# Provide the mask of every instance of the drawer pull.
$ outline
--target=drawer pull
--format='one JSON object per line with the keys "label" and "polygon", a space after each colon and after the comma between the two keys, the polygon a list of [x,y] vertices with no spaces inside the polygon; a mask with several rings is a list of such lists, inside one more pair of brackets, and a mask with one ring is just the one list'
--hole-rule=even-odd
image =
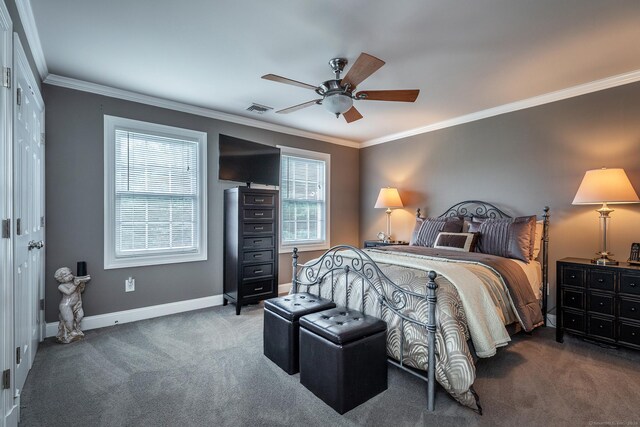
{"label": "drawer pull", "polygon": [[599,324],[599,328],[602,329],[603,327],[602,323],[600,326]]}
{"label": "drawer pull", "polygon": [[266,200],[263,198],[259,198],[261,199],[256,198],[255,201],[258,202],[263,202]]}
{"label": "drawer pull", "polygon": [[576,321],[576,319],[571,319],[572,323],[575,323]]}
{"label": "drawer pull", "polygon": [[254,216],[264,216],[264,213],[262,212],[254,212]]}
{"label": "drawer pull", "polygon": [[601,302],[599,304],[601,307],[605,305],[603,304],[605,303]]}
{"label": "drawer pull", "polygon": [[256,244],[260,243],[262,242],[261,238],[260,240],[253,240],[253,243]]}
{"label": "drawer pull", "polygon": [[629,285],[630,287],[634,287],[637,285],[634,283],[630,283]]}
{"label": "drawer pull", "polygon": [[574,301],[575,301],[575,297],[571,297],[571,300]]}
{"label": "drawer pull", "polygon": [[604,279],[600,278],[599,280],[598,278],[598,283],[604,283]]}
{"label": "drawer pull", "polygon": [[253,257],[255,258],[259,258],[263,257],[263,254],[259,253],[261,254],[254,254]]}
{"label": "drawer pull", "polygon": [[636,333],[634,332],[631,333],[632,336],[636,336]]}
{"label": "drawer pull", "polygon": [[258,270],[254,270],[254,274],[258,274],[263,272],[263,270],[261,269],[256,269]]}
{"label": "drawer pull", "polygon": [[258,227],[254,227],[254,230],[262,230],[265,228],[262,226]]}
{"label": "drawer pull", "polygon": [[265,288],[263,287],[258,287],[260,288],[255,288],[254,291],[259,291]]}
{"label": "drawer pull", "polygon": [[575,275],[571,275],[570,277],[571,279],[575,279],[577,277]]}
{"label": "drawer pull", "polygon": [[636,310],[636,308],[635,307],[631,307],[630,311],[633,312],[637,311]]}

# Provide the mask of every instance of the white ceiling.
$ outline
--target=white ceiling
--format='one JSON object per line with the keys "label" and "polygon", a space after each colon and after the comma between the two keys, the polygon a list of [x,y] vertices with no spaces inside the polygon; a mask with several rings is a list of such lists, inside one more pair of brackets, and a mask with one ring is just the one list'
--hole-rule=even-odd
{"label": "white ceiling", "polygon": [[[392,1],[348,0],[301,1],[297,0],[107,0],[30,0],[49,73],[56,74],[352,141],[368,141],[509,103],[640,69],[640,0],[562,0],[398,0]],[[273,73],[314,85],[333,77],[327,60],[342,55],[352,63],[362,51],[384,60],[387,64],[360,85],[359,89],[421,89],[420,96],[415,104],[371,101],[355,101],[364,119],[348,124],[317,105],[288,115],[250,113],[244,110],[253,102],[281,109],[316,98],[312,91],[260,79],[263,74]]]}

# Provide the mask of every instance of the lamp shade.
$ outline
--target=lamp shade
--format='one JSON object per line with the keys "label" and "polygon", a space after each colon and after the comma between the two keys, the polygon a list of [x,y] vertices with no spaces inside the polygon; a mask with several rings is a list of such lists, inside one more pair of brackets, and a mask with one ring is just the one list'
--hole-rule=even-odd
{"label": "lamp shade", "polygon": [[378,197],[375,204],[375,208],[402,208],[403,204],[400,197],[397,189],[388,187],[380,190]]}
{"label": "lamp shade", "polygon": [[603,168],[587,171],[579,187],[572,204],[597,204],[608,203],[612,204],[631,203],[638,203],[640,200],[624,170],[620,168],[613,168],[611,169]]}

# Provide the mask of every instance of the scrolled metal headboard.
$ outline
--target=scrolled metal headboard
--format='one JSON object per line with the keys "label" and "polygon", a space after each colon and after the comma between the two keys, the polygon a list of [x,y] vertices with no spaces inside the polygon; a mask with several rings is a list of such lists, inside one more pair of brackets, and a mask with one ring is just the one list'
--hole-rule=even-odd
{"label": "scrolled metal headboard", "polygon": [[468,200],[455,204],[438,217],[467,217],[471,218],[475,217],[482,218],[513,218],[504,212],[493,204],[482,201],[474,200]]}

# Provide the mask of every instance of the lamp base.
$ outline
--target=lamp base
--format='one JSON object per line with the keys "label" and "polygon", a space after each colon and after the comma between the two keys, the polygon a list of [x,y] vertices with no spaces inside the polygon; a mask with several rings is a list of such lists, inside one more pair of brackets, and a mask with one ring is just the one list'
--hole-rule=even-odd
{"label": "lamp base", "polygon": [[606,266],[611,265],[619,265],[619,262],[615,260],[610,258],[606,255],[602,255],[601,257],[595,258],[591,260],[591,263],[598,265],[602,265]]}

